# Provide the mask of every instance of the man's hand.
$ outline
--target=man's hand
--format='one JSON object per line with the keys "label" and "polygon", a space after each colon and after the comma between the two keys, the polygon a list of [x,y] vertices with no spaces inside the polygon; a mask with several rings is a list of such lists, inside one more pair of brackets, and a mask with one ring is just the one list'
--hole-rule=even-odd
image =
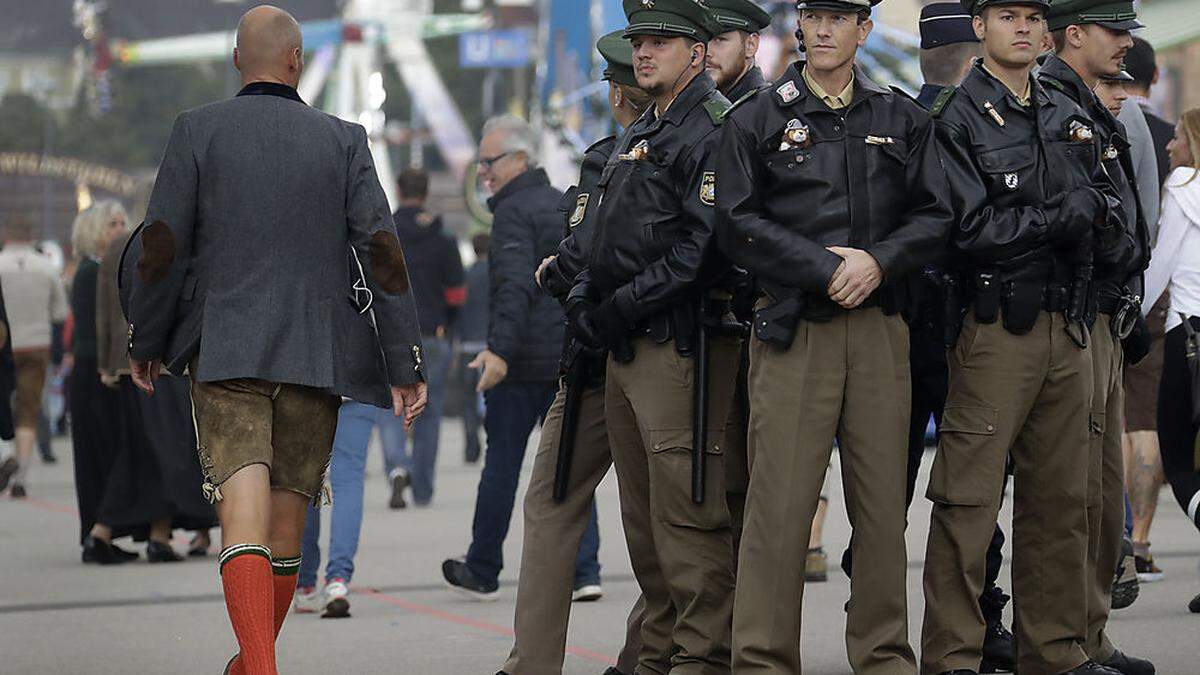
{"label": "man's hand", "polygon": [[543,274],[550,264],[555,260],[556,256],[552,255],[544,258],[535,272],[535,280],[539,288],[544,288],[543,283]]}
{"label": "man's hand", "polygon": [[129,360],[133,382],[140,389],[150,395],[154,395],[154,381],[157,380],[160,374],[161,364],[159,360],[142,361],[131,358]]}
{"label": "man's hand", "polygon": [[477,392],[486,392],[501,382],[507,376],[508,364],[504,359],[486,348],[476,356],[467,366],[473,369],[481,369],[481,374],[479,382],[476,388]]}
{"label": "man's hand", "polygon": [[883,273],[877,261],[865,250],[835,246],[826,249],[844,259],[832,278],[827,291],[830,298],[846,309],[856,308],[870,296],[879,286],[882,281]]}
{"label": "man's hand", "polygon": [[410,428],[412,424],[423,412],[427,403],[427,385],[424,381],[404,386],[392,386],[391,391],[394,416],[399,417],[403,416],[404,420],[403,426],[406,431]]}

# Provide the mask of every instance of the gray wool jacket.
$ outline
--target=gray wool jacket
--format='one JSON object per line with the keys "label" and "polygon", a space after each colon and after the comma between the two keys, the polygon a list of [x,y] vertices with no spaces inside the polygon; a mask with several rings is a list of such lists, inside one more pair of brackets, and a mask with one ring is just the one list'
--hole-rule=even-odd
{"label": "gray wool jacket", "polygon": [[131,239],[120,265],[121,299],[129,324],[129,355],[140,360],[160,359],[176,375],[192,364],[192,376],[201,382],[248,378],[314,387],[383,407],[390,407],[389,385],[404,385],[423,380],[420,335],[404,258],[384,193],[375,171],[364,128],[308,107],[290,86],[253,82],[233,98],[184,112],[176,119],[152,193],[145,220]]}

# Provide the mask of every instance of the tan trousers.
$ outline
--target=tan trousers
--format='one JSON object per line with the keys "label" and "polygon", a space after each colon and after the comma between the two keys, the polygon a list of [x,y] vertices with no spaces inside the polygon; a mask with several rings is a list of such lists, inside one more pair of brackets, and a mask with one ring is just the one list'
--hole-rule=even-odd
{"label": "tan trousers", "polygon": [[1124,423],[1123,348],[1112,331],[1109,315],[1100,315],[1093,330],[1090,348],[1093,363],[1094,387],[1091,413],[1088,476],[1088,564],[1087,577],[1089,581],[1086,653],[1093,660],[1102,664],[1112,656],[1114,649],[1105,632],[1111,606],[1111,592],[1123,538],[1125,505],[1124,498],[1122,439]]}
{"label": "tan trousers", "polygon": [[635,358],[627,365],[609,360],[607,375],[606,411],[610,444],[618,477],[623,521],[632,565],[644,596],[646,611],[642,627],[643,646],[636,674],[719,675],[728,674],[733,583],[730,519],[725,499],[722,441],[736,374],[738,342],[715,337],[710,347],[708,433],[705,501],[699,506],[691,500],[691,477],[693,360],[679,355],[673,343],[659,345],[642,337],[633,342]]}
{"label": "tan trousers", "polygon": [[739,364],[733,399],[724,436],[725,440],[724,455],[726,498],[731,520],[731,532],[735,570],[744,523],[744,514],[749,482],[748,431],[750,413],[748,391],[749,344],[745,343],[739,353]]}
{"label": "tan trousers", "polygon": [[915,657],[907,639],[905,520],[907,441],[911,392],[907,327],[899,316],[885,316],[879,309],[870,308],[841,313],[828,323],[800,322],[794,342],[786,352],[754,339],[750,351],[750,482],[739,562],[734,617],[734,671],[739,675],[754,673],[800,674],[801,609],[810,531],[835,437],[839,441],[848,515],[854,531],[852,546],[855,561],[847,619],[846,642],[851,668],[858,674],[910,674],[916,671]]}
{"label": "tan trousers", "polygon": [[934,502],[924,570],[925,615],[922,636],[922,674],[980,667],[985,624],[978,602],[985,576],[985,553],[995,527],[1008,452],[1015,462],[1012,571],[1018,668],[1022,675],[1056,675],[1088,661],[1083,648],[1086,631],[1087,486],[1088,422],[1093,386],[1092,355],[1070,342],[1062,315],[1042,312],[1030,333],[1018,336],[1007,332],[999,322],[981,325],[968,316],[958,343],[949,355],[949,392],[927,495]]}
{"label": "tan trousers", "polygon": [[[594,492],[612,464],[605,421],[604,384],[583,390],[577,432],[565,499],[561,504],[553,500],[553,488],[566,394],[565,388],[561,386],[546,416],[524,503],[524,535],[514,622],[515,643],[503,670],[510,675],[559,675],[563,666],[577,551],[587,525]],[[641,604],[640,599],[630,617],[626,640],[616,666],[623,673],[632,674],[641,645],[640,628]],[[670,649],[669,642],[658,648]]]}

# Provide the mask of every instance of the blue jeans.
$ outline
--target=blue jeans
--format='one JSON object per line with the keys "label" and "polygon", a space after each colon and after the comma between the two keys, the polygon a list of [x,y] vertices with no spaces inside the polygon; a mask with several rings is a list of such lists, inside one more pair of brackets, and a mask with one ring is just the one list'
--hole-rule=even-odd
{"label": "blue jeans", "polygon": [[402,420],[394,418],[390,424],[380,424],[380,434],[384,452],[385,468],[389,477],[395,468],[402,467],[410,473],[413,499],[417,506],[427,506],[433,498],[436,461],[438,452],[440,425],[443,409],[444,387],[450,361],[450,345],[447,339],[434,336],[424,336],[422,340],[424,347],[423,356],[424,368],[428,391],[428,402],[425,411],[412,426],[413,444],[411,455],[407,445],[408,438],[403,428]]}
{"label": "blue jeans", "polygon": [[[557,381],[538,382],[503,382],[485,394],[486,408],[484,423],[487,439],[487,446],[476,501],[472,531],[473,538],[466,557],[468,567],[484,585],[495,586],[503,566],[503,543],[508,532],[517,491],[521,467],[531,431],[544,417],[558,389]],[[599,581],[600,566],[597,557],[599,539],[594,500],[589,523],[579,549],[576,564],[576,587]]]}
{"label": "blue jeans", "polygon": [[[362,520],[364,479],[369,440],[373,427],[394,421],[391,411],[353,401],[345,401],[341,406],[331,457],[329,475],[333,498],[329,552],[329,558],[326,568],[326,580],[339,578],[349,582],[354,572],[354,558],[358,545]],[[320,511],[309,505],[301,547],[302,560],[297,582],[298,587],[312,587],[316,585],[317,572],[320,565]]]}

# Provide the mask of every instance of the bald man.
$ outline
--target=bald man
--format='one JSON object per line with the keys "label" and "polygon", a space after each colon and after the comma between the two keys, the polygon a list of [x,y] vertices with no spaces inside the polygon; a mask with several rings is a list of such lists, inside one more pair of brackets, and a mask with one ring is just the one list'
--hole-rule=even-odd
{"label": "bald man", "polygon": [[409,426],[426,405],[420,336],[406,266],[387,202],[375,172],[364,129],[306,106],[295,89],[304,64],[299,25],[277,7],[259,6],[242,17],[232,58],[244,85],[236,97],[182,113],[177,118],[160,167],[145,220],[122,259],[121,271],[133,380],[150,395],[160,368],[190,376],[205,494],[214,502],[222,525],[224,547],[219,559],[227,608],[240,650],[225,668],[230,673],[275,674],[275,643],[295,589],[307,503],[319,501],[342,397],[391,409]]}

